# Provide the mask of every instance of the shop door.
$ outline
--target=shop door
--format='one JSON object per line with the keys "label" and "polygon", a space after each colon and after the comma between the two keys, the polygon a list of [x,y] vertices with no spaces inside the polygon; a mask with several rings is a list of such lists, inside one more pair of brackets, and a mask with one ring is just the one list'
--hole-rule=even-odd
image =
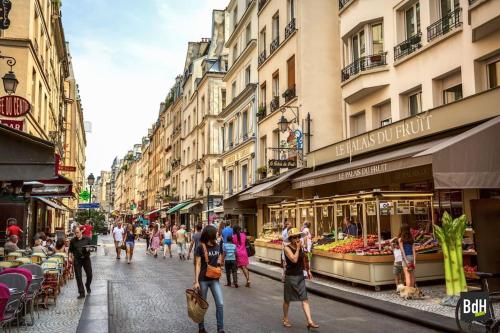
{"label": "shop door", "polygon": [[[471,200],[471,211],[473,226],[475,233],[475,239],[477,255],[478,271],[489,272],[500,272],[500,258],[498,255],[500,252],[500,243],[498,239],[500,232],[500,200],[496,199],[481,199],[477,200]],[[500,291],[500,279],[489,280],[490,291]]]}
{"label": "shop door", "polygon": [[[3,246],[6,240],[6,229],[7,227],[6,222],[8,218],[15,218],[17,221],[17,225],[26,232],[26,228],[25,217],[26,207],[24,203],[4,202],[0,202],[0,246]],[[19,245],[24,244],[24,239],[19,240]]]}

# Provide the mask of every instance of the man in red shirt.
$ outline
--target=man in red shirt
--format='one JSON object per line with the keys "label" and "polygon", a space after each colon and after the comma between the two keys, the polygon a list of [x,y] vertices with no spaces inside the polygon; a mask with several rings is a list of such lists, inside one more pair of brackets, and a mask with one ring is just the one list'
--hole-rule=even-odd
{"label": "man in red shirt", "polygon": [[20,240],[23,233],[23,230],[19,227],[17,225],[17,220],[14,218],[8,218],[7,220],[7,224],[8,226],[6,232],[7,236],[13,236],[13,235],[18,237]]}
{"label": "man in red shirt", "polygon": [[86,220],[85,225],[83,227],[83,233],[82,231],[83,236],[87,237],[92,238],[92,235],[93,227],[94,226],[90,225],[90,220]]}

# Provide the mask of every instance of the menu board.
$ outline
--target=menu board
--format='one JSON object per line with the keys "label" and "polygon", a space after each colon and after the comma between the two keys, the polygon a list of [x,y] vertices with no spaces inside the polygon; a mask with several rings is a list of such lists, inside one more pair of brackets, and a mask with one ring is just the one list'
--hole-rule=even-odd
{"label": "menu board", "polygon": [[377,212],[376,211],[376,203],[374,202],[367,202],[366,205],[366,210],[367,216],[376,216]]}
{"label": "menu board", "polygon": [[323,208],[322,206],[322,216],[324,217],[328,217],[328,206],[324,206]]}
{"label": "menu board", "polygon": [[350,207],[350,216],[353,216],[354,217],[358,215],[357,206],[357,204],[351,204]]}
{"label": "menu board", "polygon": [[397,215],[406,215],[410,214],[410,206],[409,202],[398,202],[397,204],[396,211]]}
{"label": "menu board", "polygon": [[379,204],[380,210],[380,214],[383,215],[394,215],[394,203],[392,202],[380,202]]}

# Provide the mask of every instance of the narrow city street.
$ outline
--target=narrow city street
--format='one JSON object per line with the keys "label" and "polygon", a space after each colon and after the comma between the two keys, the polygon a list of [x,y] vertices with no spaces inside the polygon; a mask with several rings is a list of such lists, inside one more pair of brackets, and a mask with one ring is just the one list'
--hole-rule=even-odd
{"label": "narrow city street", "polygon": [[[128,265],[123,257],[120,261],[115,258],[111,237],[105,235],[102,239],[103,246],[93,258],[94,274],[94,284],[102,284],[103,280],[108,283],[108,308],[110,333],[145,332],[197,332],[197,327],[187,316],[186,303],[184,291],[191,286],[193,273],[192,260],[181,262],[177,257],[164,259],[160,257],[156,259],[145,253],[145,242],[141,241],[137,244],[136,253],[132,264]],[[299,303],[292,303],[290,317],[293,327],[288,329],[281,326],[282,283],[253,274],[251,278],[252,288],[241,287],[237,289],[224,287],[224,315],[226,332],[307,332],[306,323]],[[434,332],[423,327],[313,295],[309,295],[314,317],[320,327],[319,332],[386,332],[390,331],[405,332]],[[209,296],[210,308],[206,315],[208,332],[215,332],[215,319],[213,298]],[[81,318],[79,329],[83,332],[85,317]],[[76,289],[72,280],[68,289],[75,288],[74,293],[76,298]],[[88,303],[93,297],[98,297],[93,294],[87,298]],[[244,279],[243,275],[239,273],[239,279]],[[108,255],[103,254],[108,251]]]}

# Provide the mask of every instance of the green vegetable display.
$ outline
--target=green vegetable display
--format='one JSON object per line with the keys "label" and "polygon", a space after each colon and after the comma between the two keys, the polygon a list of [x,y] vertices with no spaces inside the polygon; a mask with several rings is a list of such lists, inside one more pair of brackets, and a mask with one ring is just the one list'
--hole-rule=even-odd
{"label": "green vegetable display", "polygon": [[445,272],[446,288],[447,295],[450,297],[442,303],[449,302],[453,303],[456,298],[460,295],[460,292],[467,291],[467,287],[463,265],[462,246],[463,237],[466,227],[466,216],[462,214],[459,218],[453,219],[446,211],[442,218],[442,227],[434,225],[435,234],[443,251]]}

